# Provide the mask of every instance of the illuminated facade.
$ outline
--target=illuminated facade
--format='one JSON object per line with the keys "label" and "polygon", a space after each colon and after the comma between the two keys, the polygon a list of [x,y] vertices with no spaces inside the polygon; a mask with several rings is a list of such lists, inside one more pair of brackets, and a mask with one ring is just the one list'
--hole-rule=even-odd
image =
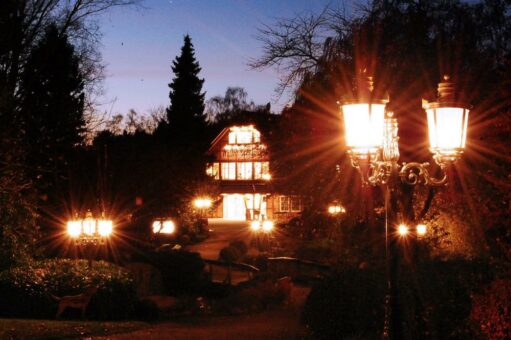
{"label": "illuminated facade", "polygon": [[271,183],[270,161],[267,146],[263,143],[260,132],[252,125],[227,127],[218,135],[212,143],[208,153],[214,157],[214,161],[208,165],[206,171],[208,175],[219,181],[222,194],[222,201],[218,208],[214,217],[235,220],[273,219],[286,213],[296,213],[302,210],[300,198],[273,194]]}

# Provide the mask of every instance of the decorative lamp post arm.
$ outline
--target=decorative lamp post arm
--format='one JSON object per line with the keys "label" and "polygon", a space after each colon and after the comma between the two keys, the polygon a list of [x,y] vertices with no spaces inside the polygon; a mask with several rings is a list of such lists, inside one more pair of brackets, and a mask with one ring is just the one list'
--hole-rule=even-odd
{"label": "decorative lamp post arm", "polygon": [[431,165],[427,162],[423,163],[413,162],[408,163],[404,163],[399,172],[399,176],[402,182],[409,185],[421,185],[436,187],[444,186],[447,182],[447,174],[444,172],[443,178],[436,178],[429,175],[428,167]]}

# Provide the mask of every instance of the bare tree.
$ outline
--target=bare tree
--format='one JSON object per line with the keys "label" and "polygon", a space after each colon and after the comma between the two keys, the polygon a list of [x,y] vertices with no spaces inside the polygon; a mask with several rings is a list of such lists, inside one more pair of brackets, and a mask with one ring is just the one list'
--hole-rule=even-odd
{"label": "bare tree", "polygon": [[338,38],[349,34],[349,22],[344,9],[334,8],[327,6],[319,14],[309,13],[301,14],[291,19],[281,18],[271,25],[265,25],[260,29],[257,39],[263,43],[263,54],[258,58],[253,59],[249,62],[249,66],[255,69],[260,69],[276,67],[281,74],[281,80],[277,91],[280,95],[287,89],[295,89],[308,74],[315,72],[316,68],[320,65],[325,54],[325,42],[329,41],[328,48],[331,52],[333,46],[331,38]]}
{"label": "bare tree", "polygon": [[[44,34],[46,27],[51,24],[55,24],[58,28],[60,33],[67,35],[74,46],[80,59],[80,67],[86,82],[88,110],[92,110],[93,99],[101,90],[99,83],[103,77],[103,66],[101,62],[101,56],[97,48],[100,36],[99,28],[97,22],[97,15],[110,9],[116,7],[140,4],[142,0],[9,0],[0,2],[0,84],[4,96],[15,99],[18,95],[18,91],[20,87],[20,78],[31,50]],[[7,111],[17,110],[16,105]]]}

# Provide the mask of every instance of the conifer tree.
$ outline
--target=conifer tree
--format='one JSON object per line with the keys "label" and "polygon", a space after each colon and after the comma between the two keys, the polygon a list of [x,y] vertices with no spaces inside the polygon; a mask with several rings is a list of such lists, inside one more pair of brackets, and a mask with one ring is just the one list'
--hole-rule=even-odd
{"label": "conifer tree", "polygon": [[201,70],[198,62],[196,61],[194,47],[188,34],[184,38],[184,44],[181,50],[181,55],[177,57],[172,64],[172,70],[175,76],[169,85],[170,91],[169,97],[171,102],[170,106],[167,110],[167,116],[170,127],[172,131],[176,132],[196,135],[200,133],[205,124],[204,106],[204,101],[205,93],[201,93],[204,80],[199,78],[198,75]]}
{"label": "conifer tree", "polygon": [[79,67],[79,59],[65,34],[60,34],[55,25],[50,25],[39,44],[32,51],[27,62],[27,67],[22,77],[21,98],[21,104],[22,118],[28,150],[28,160],[32,176],[39,179],[38,188],[42,189],[62,181],[62,172],[66,167],[67,158],[73,148],[83,140],[82,134],[85,128],[84,111],[84,79]]}

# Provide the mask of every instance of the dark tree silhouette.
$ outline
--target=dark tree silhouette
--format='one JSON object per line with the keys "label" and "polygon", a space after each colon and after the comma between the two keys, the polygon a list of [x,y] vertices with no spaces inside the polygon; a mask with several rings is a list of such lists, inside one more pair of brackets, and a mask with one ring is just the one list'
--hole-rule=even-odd
{"label": "dark tree silhouette", "polygon": [[195,57],[195,51],[189,35],[185,35],[184,44],[181,50],[181,55],[177,57],[172,64],[172,70],[175,76],[169,85],[170,91],[169,96],[171,104],[167,111],[168,121],[171,131],[180,135],[186,135],[198,133],[205,126],[204,103],[205,93],[201,93],[204,79],[200,79],[198,75],[201,69]]}
{"label": "dark tree silhouette", "polygon": [[65,34],[60,34],[58,28],[54,25],[49,25],[43,38],[30,54],[22,79],[21,98],[22,122],[28,149],[27,158],[28,164],[34,179],[38,179],[39,188],[44,189],[61,181],[66,169],[67,158],[73,147],[82,142],[82,135],[85,129],[84,112],[84,79],[79,66],[79,59]]}

